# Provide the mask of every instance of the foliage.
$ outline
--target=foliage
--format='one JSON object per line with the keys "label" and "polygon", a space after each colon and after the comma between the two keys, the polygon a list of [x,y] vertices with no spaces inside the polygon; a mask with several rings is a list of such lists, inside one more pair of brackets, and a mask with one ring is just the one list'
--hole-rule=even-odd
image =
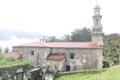
{"label": "foliage", "polygon": [[111,65],[111,66],[120,64],[120,36],[117,34],[113,34],[105,36],[104,44],[103,51],[104,61],[105,61]]}
{"label": "foliage", "polygon": [[90,29],[89,29],[85,27],[86,28],[80,29],[76,29],[73,33],[72,31],[71,37],[71,41],[74,42],[87,42],[91,41],[91,36],[90,31],[91,33]]}
{"label": "foliage", "polygon": [[3,56],[5,55],[0,54],[0,68],[9,68],[19,66],[29,66],[30,64],[30,62],[26,60],[21,59],[23,60],[15,60],[14,58]]}
{"label": "foliage", "polygon": [[49,37],[49,41],[48,39],[49,42],[53,42],[57,41],[56,37],[54,36]]}
{"label": "foliage", "polygon": [[68,34],[63,36],[61,41],[66,42],[71,42],[71,36]]}
{"label": "foliage", "polygon": [[91,30],[88,28],[84,27],[83,29],[77,29],[72,32],[71,31],[71,35],[69,34],[65,35],[60,39],[59,39],[54,36],[49,37],[48,40],[50,42],[87,42],[91,41]]}
{"label": "foliage", "polygon": [[109,68],[102,70],[104,69],[91,71],[79,73],[74,74],[60,75],[56,77],[56,80],[119,80],[120,78],[120,65],[118,65],[111,68]]}

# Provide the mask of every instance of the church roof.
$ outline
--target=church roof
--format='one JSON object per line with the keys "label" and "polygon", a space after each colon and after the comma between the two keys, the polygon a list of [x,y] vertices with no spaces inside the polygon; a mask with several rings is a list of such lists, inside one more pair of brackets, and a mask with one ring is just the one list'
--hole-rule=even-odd
{"label": "church roof", "polygon": [[34,43],[22,44],[24,45],[14,46],[15,47],[42,47],[55,48],[99,48],[99,47],[98,43],[90,42],[32,42]]}
{"label": "church roof", "polygon": [[50,60],[63,60],[64,59],[64,55],[50,55],[50,57],[49,55],[47,59]]}

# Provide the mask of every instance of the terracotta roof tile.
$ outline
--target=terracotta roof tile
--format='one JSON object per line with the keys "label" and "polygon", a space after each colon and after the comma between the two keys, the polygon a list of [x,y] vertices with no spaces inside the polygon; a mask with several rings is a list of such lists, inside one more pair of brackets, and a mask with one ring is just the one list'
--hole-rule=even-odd
{"label": "terracotta roof tile", "polygon": [[45,43],[43,42],[31,42],[33,43],[28,43],[17,46],[13,46],[16,47],[47,47]]}
{"label": "terracotta roof tile", "polygon": [[64,59],[64,55],[50,55],[49,57],[48,55],[48,60],[63,60]]}
{"label": "terracotta roof tile", "polygon": [[99,47],[97,43],[87,42],[54,42],[52,43],[48,43],[48,47],[52,47],[65,48],[98,48]]}
{"label": "terracotta roof tile", "polygon": [[8,57],[12,57],[16,59],[21,59],[22,57],[22,55],[17,51],[12,51],[6,54]]}
{"label": "terracotta roof tile", "polygon": [[55,48],[53,47],[58,48],[99,48],[99,47],[98,43],[90,42],[32,42],[34,43],[22,44],[24,45],[14,46],[15,47],[46,47]]}

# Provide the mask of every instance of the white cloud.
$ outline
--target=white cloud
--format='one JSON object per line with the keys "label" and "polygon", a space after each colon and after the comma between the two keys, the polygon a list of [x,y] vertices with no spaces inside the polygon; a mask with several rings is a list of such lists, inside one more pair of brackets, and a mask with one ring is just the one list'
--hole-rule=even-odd
{"label": "white cloud", "polygon": [[0,40],[0,45],[1,47],[6,48],[8,45],[8,47],[15,46],[22,44],[28,43],[31,42],[37,41],[37,39],[31,39],[23,38],[19,38],[15,36],[12,36],[10,40],[6,41]]}

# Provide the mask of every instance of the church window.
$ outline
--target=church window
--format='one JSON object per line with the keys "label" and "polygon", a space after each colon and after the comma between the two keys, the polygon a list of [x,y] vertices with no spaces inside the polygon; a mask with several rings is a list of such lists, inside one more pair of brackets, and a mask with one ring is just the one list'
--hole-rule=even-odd
{"label": "church window", "polygon": [[120,47],[118,44],[117,48],[119,49]]}
{"label": "church window", "polygon": [[98,25],[99,21],[99,19],[96,19],[96,25]]}
{"label": "church window", "polygon": [[74,53],[70,53],[70,59],[74,59]]}
{"label": "church window", "polygon": [[34,51],[31,51],[31,55],[34,55]]}

